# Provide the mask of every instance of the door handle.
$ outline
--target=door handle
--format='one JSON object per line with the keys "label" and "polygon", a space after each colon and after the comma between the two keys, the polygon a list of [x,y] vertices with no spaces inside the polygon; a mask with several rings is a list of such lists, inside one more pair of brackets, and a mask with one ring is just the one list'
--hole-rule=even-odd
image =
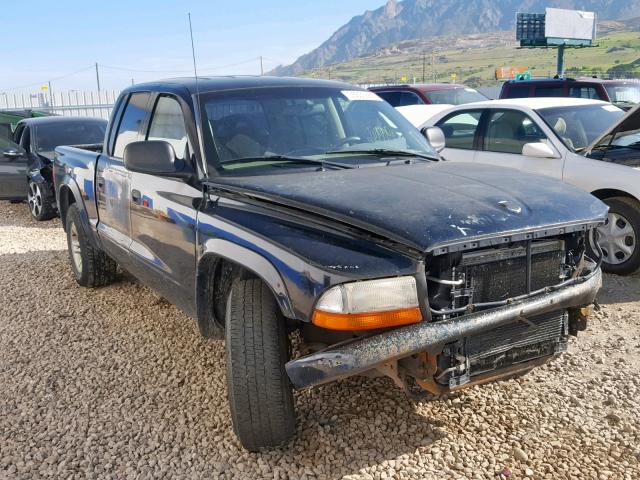
{"label": "door handle", "polygon": [[104,183],[104,179],[105,178],[99,177],[97,179],[97,187],[102,189],[104,187],[105,181]]}
{"label": "door handle", "polygon": [[131,195],[132,201],[137,204],[140,204],[141,196],[141,192],[135,189],[133,191],[132,189]]}

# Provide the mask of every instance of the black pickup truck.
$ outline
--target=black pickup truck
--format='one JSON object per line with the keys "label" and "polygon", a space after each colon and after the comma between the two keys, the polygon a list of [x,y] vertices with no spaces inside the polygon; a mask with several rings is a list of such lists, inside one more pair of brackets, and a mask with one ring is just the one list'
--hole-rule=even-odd
{"label": "black pickup truck", "polygon": [[57,147],[54,166],[56,194],[68,240],[71,267],[80,286],[98,287],[115,280],[117,264],[196,319],[203,336],[226,341],[228,394],[235,432],[246,449],[255,450],[284,444],[295,432],[293,391],[365,372],[384,374],[412,395],[418,385],[437,394],[527,371],[564,351],[569,334],[585,328],[587,314],[601,283],[598,255],[587,251],[584,238],[607,218],[607,207],[596,198],[559,181],[484,165],[442,162],[427,137],[436,145],[438,130],[421,133],[375,94],[344,83],[317,80],[258,77],[228,77],[170,80],[133,86],[122,93],[113,111],[102,150]]}

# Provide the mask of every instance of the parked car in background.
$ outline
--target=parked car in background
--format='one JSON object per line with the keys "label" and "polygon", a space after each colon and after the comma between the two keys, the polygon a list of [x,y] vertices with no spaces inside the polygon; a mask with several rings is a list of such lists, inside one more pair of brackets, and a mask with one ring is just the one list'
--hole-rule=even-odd
{"label": "parked car in background", "polygon": [[[116,263],[197,320],[203,337],[225,338],[228,395],[234,430],[243,446],[252,451],[283,444],[296,432],[293,388],[301,389],[366,372],[385,374],[408,393],[407,376],[436,395],[529,370],[566,350],[568,335],[581,330],[601,282],[599,264],[585,253],[586,235],[606,220],[606,206],[593,196],[556,180],[483,165],[462,165],[442,161],[423,135],[393,108],[371,92],[343,83],[299,78],[247,77],[202,78],[169,80],[129,87],[117,100],[101,152],[65,146],[56,148],[54,171],[57,198],[68,242],[70,266],[79,285],[95,288],[115,280]],[[292,359],[289,341],[291,332],[299,333],[301,355]]]}
{"label": "parked car in background", "polygon": [[[62,145],[88,145],[101,144],[104,139],[107,121],[102,119],[72,117],[51,116],[38,118],[27,118],[18,122],[12,138],[20,148],[16,150],[14,146],[10,147],[9,157],[5,152],[5,166],[11,167],[0,179],[0,192],[9,190],[6,185],[11,184],[11,200],[27,199],[31,215],[37,220],[47,220],[53,218],[57,212],[52,181],[52,162],[55,147]],[[1,192],[0,198],[8,196]]]}
{"label": "parked car in background", "polygon": [[26,152],[18,145],[8,139],[0,137],[0,200],[6,200],[14,202],[19,202],[25,199],[25,180],[27,177],[27,159]]}
{"label": "parked car in background", "polygon": [[487,97],[482,94],[475,89],[458,84],[414,84],[412,85],[402,85],[375,87],[368,88],[370,91],[374,92],[394,107],[414,105],[445,104],[456,105],[487,100]]}
{"label": "parked car in background", "polygon": [[[554,177],[592,193],[610,206],[608,222],[598,230],[599,242],[604,254],[603,270],[614,273],[629,274],[640,269],[640,107],[635,107],[627,114],[616,106],[601,101],[566,98],[528,98],[485,102],[456,107],[432,116],[422,126],[438,126],[444,131],[446,146],[442,153],[447,160],[491,164]],[[591,237],[592,249],[595,240]]]}
{"label": "parked car in background", "polygon": [[558,79],[537,79],[522,81],[512,80],[504,83],[500,94],[500,99],[536,97],[567,97],[600,100],[612,103],[624,109],[629,109],[634,105],[640,103],[640,80],[611,80],[595,78],[560,78]]}

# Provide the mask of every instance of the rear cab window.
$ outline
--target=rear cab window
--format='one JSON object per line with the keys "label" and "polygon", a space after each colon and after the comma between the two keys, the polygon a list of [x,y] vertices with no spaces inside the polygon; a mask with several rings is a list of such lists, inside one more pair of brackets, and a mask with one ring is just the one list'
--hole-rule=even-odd
{"label": "rear cab window", "polygon": [[564,97],[564,86],[560,85],[561,86],[535,86],[535,97]]}

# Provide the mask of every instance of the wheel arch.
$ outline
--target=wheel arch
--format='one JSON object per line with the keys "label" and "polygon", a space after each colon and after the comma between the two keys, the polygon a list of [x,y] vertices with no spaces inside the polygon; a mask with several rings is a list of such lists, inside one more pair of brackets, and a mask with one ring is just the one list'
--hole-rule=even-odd
{"label": "wheel arch", "polygon": [[603,200],[614,197],[622,197],[631,199],[637,202],[640,201],[635,196],[625,191],[617,189],[611,188],[606,188],[602,189],[598,189],[590,193],[599,199]]}
{"label": "wheel arch", "polygon": [[225,240],[219,239],[208,240],[204,252],[198,262],[196,273],[196,306],[198,326],[202,335],[211,338],[222,338],[223,332],[224,318],[220,318],[226,309],[226,300],[232,281],[238,278],[248,278],[253,277],[260,278],[270,289],[284,317],[292,319],[296,318],[286,286],[280,274],[272,263],[258,253]]}
{"label": "wheel arch", "polygon": [[76,202],[76,198],[71,188],[68,184],[63,184],[59,190],[59,207],[60,217],[62,221],[63,228],[66,232],[66,215],[70,206]]}

